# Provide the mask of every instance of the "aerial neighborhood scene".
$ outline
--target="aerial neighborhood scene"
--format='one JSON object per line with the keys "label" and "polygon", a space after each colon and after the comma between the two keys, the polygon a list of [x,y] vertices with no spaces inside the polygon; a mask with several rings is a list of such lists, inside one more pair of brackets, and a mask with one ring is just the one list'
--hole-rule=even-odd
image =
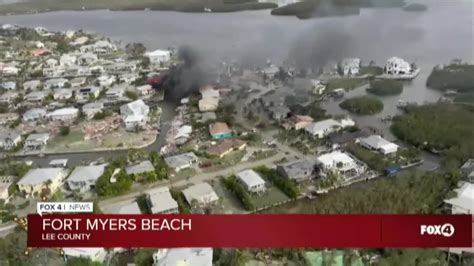
{"label": "aerial neighborhood scene", "polygon": [[[460,1],[339,1],[335,0],[277,1],[212,0],[208,1],[108,1],[31,0],[0,2],[0,265],[178,265],[201,266],[224,265],[474,265],[474,249],[240,249],[218,248],[120,249],[88,248],[26,249],[26,215],[36,212],[36,203],[43,201],[71,202],[76,201],[94,202],[94,213],[120,214],[474,214],[474,64],[472,56],[472,2]],[[443,23],[437,18],[450,17]]]}

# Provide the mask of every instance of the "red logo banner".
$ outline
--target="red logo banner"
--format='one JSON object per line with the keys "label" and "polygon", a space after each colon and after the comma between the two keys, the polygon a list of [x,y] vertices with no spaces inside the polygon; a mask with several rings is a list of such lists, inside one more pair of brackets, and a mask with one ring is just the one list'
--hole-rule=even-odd
{"label": "red logo banner", "polygon": [[273,248],[332,248],[407,247],[471,247],[473,239],[473,217],[469,215],[258,215],[120,215],[96,214],[38,215],[28,215],[28,247],[103,247],[107,248],[120,247],[126,248],[147,247],[162,248],[185,247],[230,247],[241,248],[250,247]]}

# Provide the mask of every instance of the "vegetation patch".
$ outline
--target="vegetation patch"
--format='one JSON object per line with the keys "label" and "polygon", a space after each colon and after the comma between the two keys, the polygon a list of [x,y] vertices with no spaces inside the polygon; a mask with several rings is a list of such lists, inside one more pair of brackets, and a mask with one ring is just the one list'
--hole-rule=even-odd
{"label": "vegetation patch", "polygon": [[342,108],[352,113],[362,115],[371,115],[379,113],[383,110],[384,106],[381,100],[373,96],[358,96],[360,97],[355,97],[345,100],[338,105]]}
{"label": "vegetation patch", "polygon": [[282,176],[274,169],[267,168],[266,166],[260,166],[255,168],[254,169],[254,170],[266,179],[268,180],[279,189],[289,197],[293,199],[297,198],[299,196],[300,192],[296,184],[292,181]]}
{"label": "vegetation patch", "polygon": [[255,209],[255,204],[251,196],[240,183],[239,183],[234,175],[231,176],[226,178],[221,178],[221,182],[223,183],[224,187],[237,197],[237,198],[241,203],[245,210],[250,211],[256,210]]}
{"label": "vegetation patch", "polygon": [[388,79],[379,79],[370,82],[370,87],[366,89],[367,91],[368,92],[379,96],[383,96],[396,95],[401,94],[403,90],[403,84],[402,82],[398,80]]}
{"label": "vegetation patch", "polygon": [[330,92],[336,89],[342,88],[346,90],[351,90],[359,87],[364,85],[368,83],[368,79],[358,78],[338,78],[336,79],[331,79],[327,81],[327,87],[325,91]]}
{"label": "vegetation patch", "polygon": [[428,87],[444,91],[449,90],[455,90],[461,93],[474,92],[474,65],[460,64],[453,64],[443,67],[438,67],[434,68],[427,80],[427,85]]}

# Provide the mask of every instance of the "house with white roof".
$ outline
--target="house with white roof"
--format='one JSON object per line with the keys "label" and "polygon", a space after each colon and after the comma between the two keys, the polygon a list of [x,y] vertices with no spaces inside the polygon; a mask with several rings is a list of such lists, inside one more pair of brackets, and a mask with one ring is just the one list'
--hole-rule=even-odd
{"label": "house with white roof", "polygon": [[0,113],[0,125],[6,125],[10,123],[17,121],[20,117],[18,113],[9,112],[11,113]]}
{"label": "house with white roof", "polygon": [[77,101],[80,102],[88,101],[92,98],[93,99],[97,99],[99,96],[101,91],[99,87],[89,86],[88,87],[84,87],[77,90],[76,89],[76,94],[75,96]]}
{"label": "house with white roof", "polygon": [[5,93],[0,95],[0,103],[5,104],[11,104],[14,100],[20,96],[20,94],[18,92],[14,91],[9,91]]}
{"label": "house with white roof", "polygon": [[100,176],[104,173],[107,164],[100,164],[102,165],[78,166],[72,171],[72,172],[66,180],[66,184],[67,183],[70,190],[84,192],[89,191],[90,189],[95,187],[96,182]]}
{"label": "house with white roof", "polygon": [[8,202],[9,196],[9,189],[11,185],[12,185],[16,178],[15,176],[0,176],[0,200],[3,200],[4,202]]}
{"label": "house with white roof", "polygon": [[71,98],[72,98],[73,94],[73,90],[64,88],[60,89],[58,89],[54,90],[53,95],[53,99],[56,100],[67,100]]}
{"label": "house with white roof", "polygon": [[160,249],[152,255],[154,261],[153,266],[212,266],[213,254],[213,248],[174,248],[170,249]]}
{"label": "house with white roof", "polygon": [[16,87],[16,82],[12,81],[4,81],[6,82],[2,82],[1,87],[6,90],[16,90],[17,86]]}
{"label": "house with white roof", "polygon": [[80,65],[86,65],[88,66],[93,64],[97,62],[98,62],[98,57],[96,54],[92,53],[86,53],[79,55],[79,57],[77,59],[77,63]]}
{"label": "house with white roof", "polygon": [[220,95],[219,91],[214,89],[212,86],[203,86],[200,90],[200,91],[202,98],[198,103],[200,112],[204,112],[215,111],[218,107],[219,103]]}
{"label": "house with white roof", "polygon": [[93,44],[87,45],[80,47],[80,52],[84,54],[84,53],[88,53],[90,52],[101,55],[109,54],[116,51],[117,49],[116,45],[104,40],[100,40]]}
{"label": "house with white roof", "polygon": [[461,186],[453,191],[456,191],[456,196],[452,198],[444,200],[444,202],[450,210],[452,214],[474,214],[474,184],[467,182],[460,182]]}
{"label": "house with white roof", "polygon": [[45,118],[46,118],[47,112],[48,111],[44,108],[34,108],[28,110],[23,114],[22,119],[23,121],[28,122],[42,120]]}
{"label": "house with white roof", "polygon": [[51,66],[53,67],[45,66],[42,71],[44,76],[47,77],[54,78],[61,77],[65,72],[65,68],[62,66]]}
{"label": "house with white roof", "polygon": [[106,72],[114,73],[133,72],[137,70],[137,62],[133,62],[127,61],[129,62],[113,62],[109,64],[103,65]]}
{"label": "house with white roof", "polygon": [[183,194],[186,200],[190,206],[196,205],[203,206],[214,204],[220,199],[212,187],[207,183],[200,183],[195,185],[194,185],[187,188],[182,191]]}
{"label": "house with white roof", "polygon": [[322,156],[317,157],[316,161],[316,165],[319,170],[322,176],[326,176],[330,172],[341,174],[347,176],[355,176],[362,173],[366,170],[356,162],[352,157],[345,153],[338,151],[333,151],[333,152],[321,155]]}
{"label": "house with white roof", "polygon": [[139,74],[137,73],[124,73],[119,76],[119,81],[125,83],[131,83],[135,81],[139,78]]}
{"label": "house with white roof", "polygon": [[178,208],[178,204],[172,197],[170,191],[168,187],[162,187],[151,190],[149,190],[146,195],[148,200],[149,206],[151,210],[152,214],[178,214],[179,212]]}
{"label": "house with white roof", "polygon": [[385,155],[395,154],[398,150],[398,145],[387,140],[383,138],[379,135],[372,135],[367,137],[358,139],[358,142],[361,146],[373,151],[375,151]]}
{"label": "house with white roof", "polygon": [[139,86],[134,89],[142,96],[145,96],[153,94],[154,90],[152,86],[147,84],[145,85]]}
{"label": "house with white roof", "polygon": [[68,82],[68,80],[64,78],[56,78],[54,79],[50,79],[45,81],[44,86],[46,89],[59,88],[65,87],[65,86]]}
{"label": "house with white roof", "polygon": [[111,76],[107,75],[103,75],[97,78],[97,79],[101,87],[107,87],[112,85],[116,80],[116,76],[112,75]]}
{"label": "house with white roof", "polygon": [[359,74],[360,67],[361,63],[361,60],[358,58],[346,58],[341,61],[338,67],[341,74],[345,76],[351,75],[355,75]]}
{"label": "house with white roof", "polygon": [[16,131],[12,130],[0,130],[0,150],[10,150],[14,148],[19,144],[20,144],[22,139],[20,133]]}
{"label": "house with white roof", "polygon": [[123,118],[124,123],[127,130],[134,130],[138,127],[144,127],[148,121],[148,115],[150,110],[148,106],[141,100],[137,100],[124,105],[120,106],[120,112]]}
{"label": "house with white roof", "polygon": [[84,258],[88,259],[93,262],[97,262],[101,264],[104,263],[105,258],[107,254],[107,251],[103,248],[80,248],[74,247],[76,248],[63,248],[64,256],[71,258]]}
{"label": "house with white roof", "polygon": [[49,189],[52,195],[58,188],[61,184],[62,180],[66,177],[67,173],[66,169],[60,168],[36,168],[38,169],[33,169],[27,172],[27,174],[19,180],[17,184],[19,191],[25,195],[29,196],[41,193],[43,189]]}
{"label": "house with white roof", "polygon": [[326,119],[328,120],[317,121],[319,122],[314,122],[309,124],[305,127],[305,131],[312,136],[320,139],[325,137],[334,132],[335,132],[339,131],[342,127],[341,123],[333,119]]}
{"label": "house with white roof", "polygon": [[72,54],[62,54],[59,60],[61,66],[71,66],[75,64],[78,57]]}
{"label": "house with white roof", "polygon": [[47,133],[34,133],[36,134],[31,134],[25,139],[24,144],[24,148],[27,150],[40,150],[46,146],[50,138],[49,134]]}
{"label": "house with white roof", "polygon": [[386,74],[397,75],[407,74],[411,73],[413,69],[412,68],[411,64],[407,62],[401,58],[397,57],[393,57],[389,58],[385,66],[384,70]]}
{"label": "house with white roof", "polygon": [[104,104],[101,102],[90,102],[92,103],[87,103],[82,106],[82,112],[88,120],[93,118],[95,114],[102,112],[104,108]]}
{"label": "house with white roof", "polygon": [[2,71],[3,75],[8,76],[15,76],[19,74],[20,70],[20,69],[14,66],[7,66],[3,67]]}
{"label": "house with white roof", "polygon": [[260,175],[253,170],[249,169],[240,172],[236,174],[236,176],[238,180],[246,189],[248,191],[252,193],[261,193],[266,191],[266,187],[264,179],[260,177]]}
{"label": "house with white roof", "polygon": [[152,161],[146,160],[140,162],[130,166],[127,166],[125,170],[128,176],[133,176],[135,180],[139,179],[140,176],[147,173],[154,172],[155,172],[155,168],[151,162]]}
{"label": "house with white roof", "polygon": [[144,55],[144,56],[149,58],[150,62],[150,64],[159,65],[163,63],[168,62],[171,58],[171,52],[167,50],[153,50],[155,51],[146,52]]}
{"label": "house with white roof", "polygon": [[45,62],[46,66],[49,68],[51,68],[59,66],[59,61],[53,58],[48,58]]}
{"label": "house with white roof", "polygon": [[22,84],[24,90],[34,90],[38,89],[41,85],[41,81],[39,80],[29,80],[31,81],[27,81]]}
{"label": "house with white roof", "polygon": [[52,112],[48,114],[48,116],[51,120],[56,121],[69,122],[74,120],[78,117],[79,113],[79,110],[76,108],[70,107],[66,107],[68,108],[63,108],[55,110]]}
{"label": "house with white roof", "polygon": [[86,77],[76,77],[72,79],[71,79],[69,83],[70,83],[71,87],[73,87],[73,88],[82,86],[86,83],[87,79]]}
{"label": "house with white roof", "polygon": [[189,153],[174,155],[166,157],[164,159],[166,163],[170,168],[174,169],[174,171],[179,172],[179,171],[187,168],[191,168],[192,166],[198,162],[198,158],[193,152],[189,152]]}
{"label": "house with white roof", "polygon": [[91,69],[87,66],[70,65],[72,66],[68,66],[65,71],[65,76],[88,76],[92,74]]}
{"label": "house with white roof", "polygon": [[120,99],[124,97],[125,91],[125,87],[123,86],[116,86],[112,88],[111,88],[106,91],[106,97],[108,100],[115,101]]}
{"label": "house with white roof", "polygon": [[49,95],[50,91],[32,91],[24,96],[24,100],[31,103],[36,104],[42,103],[45,98]]}

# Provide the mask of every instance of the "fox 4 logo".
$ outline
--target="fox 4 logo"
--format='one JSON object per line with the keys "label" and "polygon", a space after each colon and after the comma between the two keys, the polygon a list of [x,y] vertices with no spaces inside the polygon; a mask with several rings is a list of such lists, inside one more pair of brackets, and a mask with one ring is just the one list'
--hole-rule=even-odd
{"label": "fox 4 logo", "polygon": [[446,223],[447,224],[439,225],[421,225],[420,230],[421,235],[438,235],[446,237],[450,237],[454,234],[455,230],[454,226],[452,224]]}

